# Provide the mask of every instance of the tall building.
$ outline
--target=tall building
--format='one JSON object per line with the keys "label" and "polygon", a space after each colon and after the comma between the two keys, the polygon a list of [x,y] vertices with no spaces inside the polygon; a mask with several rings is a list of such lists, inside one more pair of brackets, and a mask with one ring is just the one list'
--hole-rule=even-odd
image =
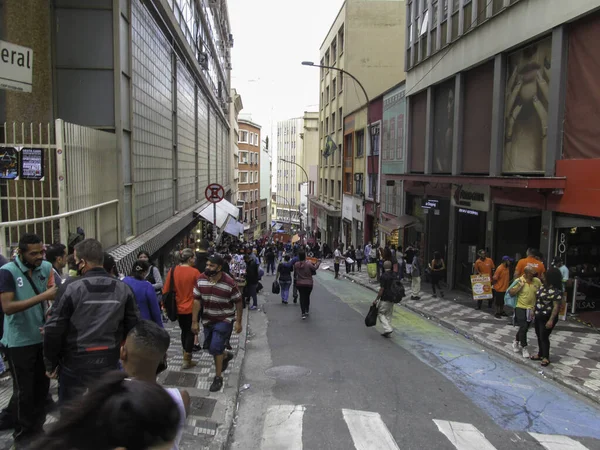
{"label": "tall building", "polygon": [[470,287],[471,264],[478,249],[485,248],[497,262],[504,255],[523,255],[528,248],[540,248],[547,264],[555,254],[561,256],[570,268],[600,265],[600,236],[598,232],[600,211],[600,136],[597,125],[600,100],[600,78],[589,74],[599,72],[600,52],[589,52],[590,45],[600,40],[599,1],[516,0],[429,2],[410,0],[407,4],[407,27],[410,37],[406,46],[406,96],[408,100],[407,153],[404,180],[407,213],[421,225],[405,229],[405,240],[419,241],[425,256],[431,258],[432,251],[440,251],[446,258],[449,285]]}
{"label": "tall building", "polygon": [[[330,245],[341,242],[348,244],[354,232],[352,218],[343,220],[342,208],[343,194],[347,194],[348,210],[352,214],[354,202],[362,204],[361,193],[357,194],[353,184],[356,162],[358,171],[365,171],[364,153],[356,158],[351,149],[345,150],[346,143],[353,145],[357,135],[365,140],[367,121],[367,100],[359,86],[349,77],[334,69],[321,68],[319,133],[321,156],[319,160],[319,175],[318,198],[311,199],[311,207],[316,216],[316,235]],[[405,2],[400,0],[346,0],[338,14],[320,48],[320,65],[347,71],[361,81],[370,99],[379,95],[403,79],[404,61],[398,47],[403,48],[403,39],[405,28]],[[345,117],[357,113],[352,131],[348,128],[351,138],[346,137]],[[357,144],[365,147],[365,142]]]}
{"label": "tall building", "polygon": [[303,118],[303,129],[301,135],[303,150],[302,160],[300,163],[306,173],[302,172],[304,176],[308,175],[308,182],[305,187],[303,185],[303,191],[301,197],[302,219],[306,229],[314,238],[314,232],[316,228],[316,216],[310,212],[310,198],[315,198],[318,193],[318,163],[320,155],[319,146],[319,136],[318,132],[319,116],[319,112],[305,112]]}
{"label": "tall building", "polygon": [[300,184],[307,181],[301,169],[296,164],[303,164],[303,143],[302,139],[303,129],[303,118],[298,118],[277,122],[277,186],[276,190],[277,214],[276,221],[288,228],[294,228],[300,226],[301,198]]}
{"label": "tall building", "polygon": [[239,130],[239,139],[238,143],[239,151],[239,168],[238,197],[241,202],[244,202],[242,222],[244,225],[244,238],[248,241],[253,240],[259,236],[260,230],[260,187],[261,139],[261,126],[252,122],[251,120],[238,118]]}
{"label": "tall building", "polygon": [[[147,250],[155,257],[167,252],[169,246],[183,245],[206,205],[205,189],[209,183],[221,183],[226,193],[231,193],[229,130],[230,51],[233,43],[225,0],[201,0],[41,1],[4,0],[0,9],[1,39],[33,50],[34,58],[31,92],[6,91],[0,98],[0,122],[26,123],[24,136],[12,136],[12,130],[3,130],[8,143],[42,142],[45,153],[46,175],[44,182],[53,187],[46,192],[67,192],[68,197],[57,202],[53,195],[40,199],[36,214],[55,215],[112,201],[118,201],[102,208],[100,237],[107,247],[114,247],[113,254],[124,271],[129,269],[139,250]],[[68,179],[56,173],[57,136],[63,141],[71,170],[85,176],[85,190],[76,177]],[[74,216],[67,219],[68,230],[56,220],[48,222],[63,236],[73,231],[86,220],[85,236],[97,236],[93,213],[88,217]],[[0,201],[3,223],[10,219],[6,202],[20,201],[25,184],[32,182],[1,180],[8,190],[7,199]],[[57,118],[86,128],[71,134],[54,125]],[[110,162],[111,168],[106,172],[93,161]],[[4,237],[10,245],[19,232]],[[67,184],[66,190],[59,189],[59,184]],[[76,159],[74,154],[87,156]]]}
{"label": "tall building", "polygon": [[[260,195],[261,205],[264,200],[266,203],[266,209],[264,217],[264,227],[261,219],[261,235],[265,234],[269,231],[271,224],[271,201],[273,177],[273,162],[271,144],[270,140],[267,136],[262,142],[261,146],[260,169]],[[261,208],[261,216],[262,214],[262,206]]]}
{"label": "tall building", "polygon": [[230,134],[231,161],[230,170],[230,175],[232,180],[231,191],[231,197],[229,200],[232,204],[237,205],[239,194],[239,188],[238,184],[239,180],[239,148],[238,144],[239,140],[239,127],[238,120],[240,112],[243,110],[243,104],[241,95],[237,93],[236,89],[231,89],[231,99],[230,116],[229,120],[231,129]]}

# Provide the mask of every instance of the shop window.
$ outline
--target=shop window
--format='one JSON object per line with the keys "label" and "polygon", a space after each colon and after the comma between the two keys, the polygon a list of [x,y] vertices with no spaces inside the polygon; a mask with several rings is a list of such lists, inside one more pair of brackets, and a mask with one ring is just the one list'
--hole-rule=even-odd
{"label": "shop window", "polygon": [[360,130],[356,132],[356,158],[364,156],[364,140],[365,134],[364,130]]}
{"label": "shop window", "polygon": [[410,150],[410,171],[418,173],[424,172],[425,148],[425,126],[426,122],[427,94],[425,91],[411,97],[410,108],[411,119],[410,122],[411,129]]}

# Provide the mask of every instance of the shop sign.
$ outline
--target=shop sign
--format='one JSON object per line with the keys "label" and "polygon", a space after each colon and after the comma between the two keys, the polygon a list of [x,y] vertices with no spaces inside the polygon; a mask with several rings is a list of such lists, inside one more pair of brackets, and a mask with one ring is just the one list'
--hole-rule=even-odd
{"label": "shop sign", "polygon": [[342,217],[347,220],[351,222],[353,217],[353,213],[352,212],[354,203],[354,199],[353,196],[344,195],[343,198],[342,213]]}
{"label": "shop sign", "polygon": [[31,48],[25,47],[0,40],[0,89],[31,93],[32,91],[32,78],[33,52]]}
{"label": "shop sign", "polygon": [[462,208],[466,208],[471,210],[482,211],[486,212],[490,210],[490,186],[468,185],[453,185],[452,188],[452,197],[451,195],[452,206]]}
{"label": "shop sign", "polygon": [[474,300],[493,299],[491,280],[489,275],[471,275],[472,294]]}

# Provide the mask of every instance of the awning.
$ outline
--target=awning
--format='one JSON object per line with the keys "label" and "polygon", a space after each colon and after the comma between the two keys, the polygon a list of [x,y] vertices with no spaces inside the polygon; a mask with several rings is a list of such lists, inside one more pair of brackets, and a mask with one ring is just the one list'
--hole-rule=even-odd
{"label": "awning", "polygon": [[233,236],[238,237],[242,234],[244,233],[244,225],[235,219],[234,217],[230,216],[228,221],[223,231]]}
{"label": "awning", "polygon": [[[223,229],[227,222],[229,217],[237,218],[239,214],[239,209],[237,207],[226,200],[223,200],[216,204],[216,225],[219,229]],[[195,211],[195,214],[199,215],[211,224],[214,224],[214,207],[212,203],[210,203]]]}
{"label": "awning", "polygon": [[379,224],[379,228],[386,233],[389,234],[398,229],[411,227],[419,224],[419,219],[413,216],[407,215],[402,216],[382,221]]}
{"label": "awning", "polygon": [[548,190],[565,189],[566,185],[566,177],[521,176],[500,176],[496,177],[484,176],[470,176],[436,175],[414,174],[401,174],[394,177],[399,180],[430,184],[481,185],[488,185],[492,187],[517,188],[540,190]]}

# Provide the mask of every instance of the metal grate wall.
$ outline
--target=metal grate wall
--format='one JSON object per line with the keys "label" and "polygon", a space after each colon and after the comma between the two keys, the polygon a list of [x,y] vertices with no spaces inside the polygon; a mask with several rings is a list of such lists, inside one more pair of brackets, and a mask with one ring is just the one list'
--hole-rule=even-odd
{"label": "metal grate wall", "polygon": [[209,183],[219,183],[220,181],[218,177],[217,168],[217,137],[217,127],[218,117],[213,110],[213,108],[209,106],[209,174]]}
{"label": "metal grate wall", "polygon": [[209,183],[209,168],[208,129],[209,125],[208,120],[208,109],[207,102],[202,93],[199,89],[197,103],[198,117],[198,127],[197,131],[198,137],[198,198],[203,200],[205,189]]}
{"label": "metal grate wall", "polygon": [[137,234],[143,233],[173,216],[173,129],[172,116],[173,108],[171,46],[149,13],[138,0],[132,3],[132,62],[133,130],[132,137],[135,191],[134,191]]}
{"label": "metal grate wall", "polygon": [[196,124],[195,123],[195,88],[193,80],[189,72],[179,60],[177,66],[177,151],[178,163],[177,167],[178,171],[177,177],[178,187],[178,210],[183,210],[194,205],[196,200],[195,185],[196,162],[195,145]]}

